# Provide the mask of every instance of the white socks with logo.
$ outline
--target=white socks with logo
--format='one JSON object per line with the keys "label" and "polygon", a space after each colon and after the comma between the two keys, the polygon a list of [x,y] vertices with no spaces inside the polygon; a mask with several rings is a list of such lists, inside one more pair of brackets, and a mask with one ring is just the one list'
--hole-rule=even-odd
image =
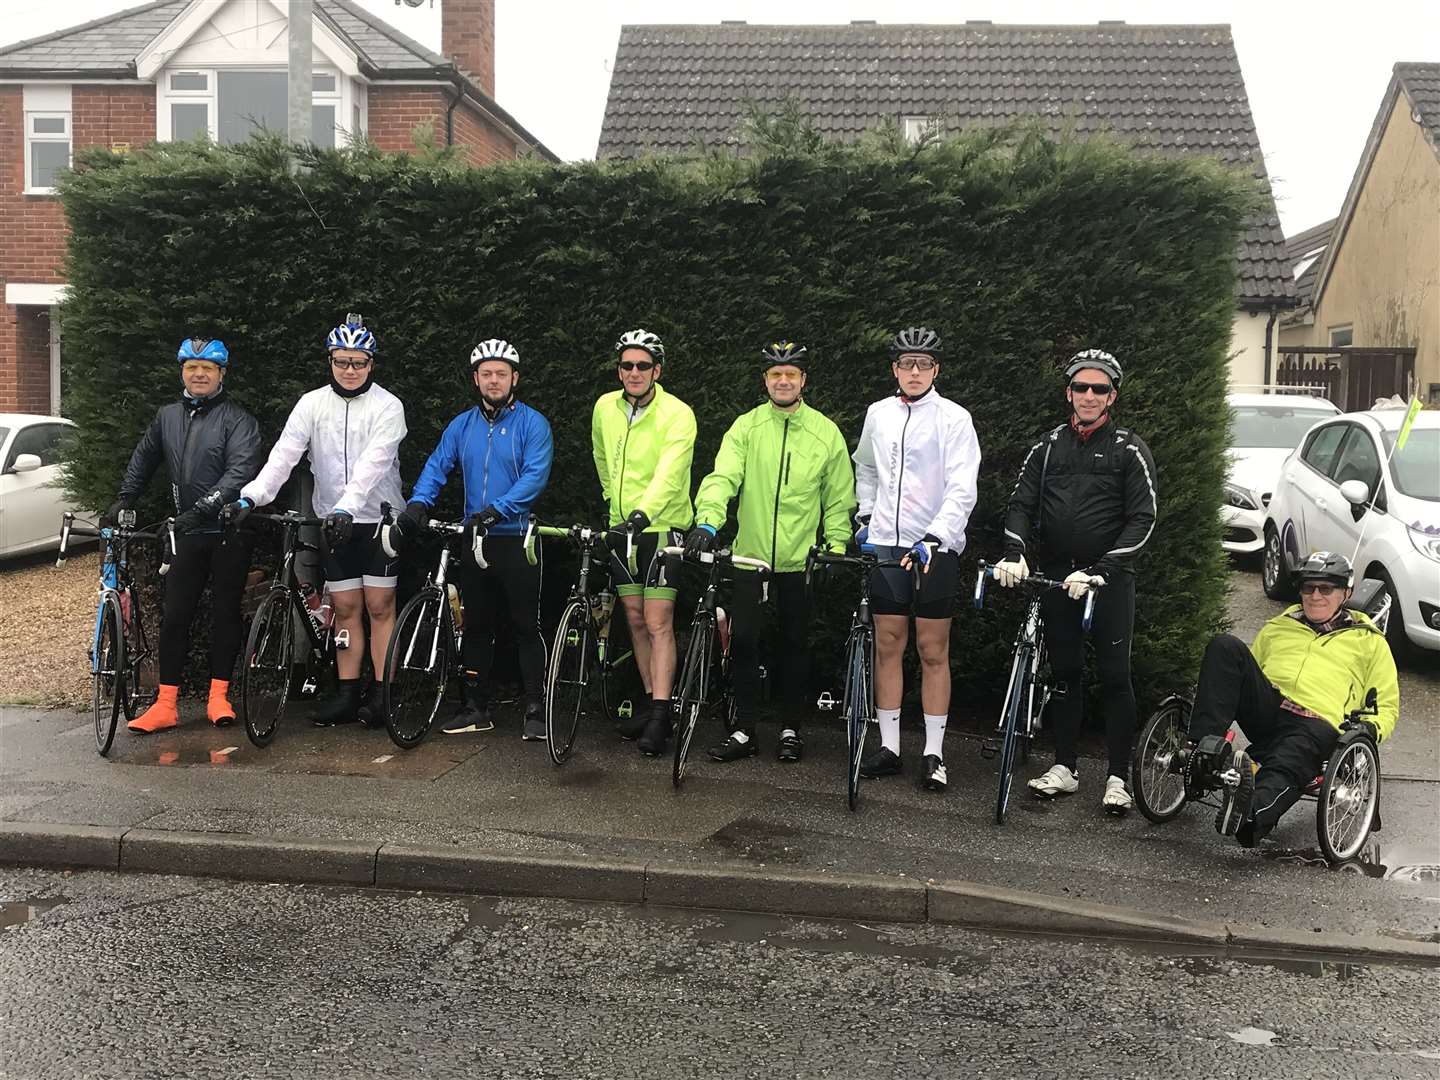
{"label": "white socks with logo", "polygon": [[899,721],[900,709],[891,709],[877,708],[876,713],[883,747],[889,750],[898,756],[900,752],[900,726]]}
{"label": "white socks with logo", "polygon": [[925,756],[937,756],[943,759],[943,742],[947,721],[947,714],[924,714],[924,720],[926,736],[924,752]]}

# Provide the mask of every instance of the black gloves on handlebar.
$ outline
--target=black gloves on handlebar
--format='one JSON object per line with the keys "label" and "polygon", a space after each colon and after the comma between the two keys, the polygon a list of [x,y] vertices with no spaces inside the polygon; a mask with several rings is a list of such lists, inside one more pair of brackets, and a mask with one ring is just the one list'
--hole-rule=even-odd
{"label": "black gloves on handlebar", "polygon": [[238,528],[254,508],[253,502],[249,498],[242,497],[232,502],[228,503],[220,510],[220,522],[222,530]]}
{"label": "black gloves on handlebar", "polygon": [[503,520],[502,515],[492,506],[488,506],[480,511],[469,516],[467,520],[464,541],[467,548],[474,548],[477,537],[485,535],[489,529]]}
{"label": "black gloves on handlebar", "polygon": [[335,510],[325,517],[323,527],[327,543],[333,549],[343,545],[349,540],[353,529],[353,518],[347,511]]}
{"label": "black gloves on handlebar", "polygon": [[121,512],[132,508],[131,500],[123,498],[115,500],[100,516],[99,523],[101,527],[114,527],[117,523]]}
{"label": "black gloves on handlebar", "polygon": [[637,535],[643,532],[650,526],[651,522],[647,514],[642,510],[636,508],[626,519],[626,523],[633,531]]}
{"label": "black gloves on handlebar", "polygon": [[697,524],[686,535],[684,545],[686,555],[695,558],[707,553],[713,548],[716,535],[716,530],[709,526]]}
{"label": "black gloves on handlebar", "polygon": [[1364,732],[1377,746],[1379,742],[1378,727],[1374,722],[1358,718],[1352,718],[1344,722],[1340,727],[1341,733],[1354,730]]}
{"label": "black gloves on handlebar", "polygon": [[396,531],[400,538],[407,541],[414,538],[416,534],[423,529],[428,520],[429,508],[424,502],[412,501],[407,503],[405,509],[396,518],[394,523]]}
{"label": "black gloves on handlebar", "polygon": [[184,534],[218,525],[220,511],[224,503],[223,493],[217,490],[198,500],[188,509],[175,518],[174,527],[176,534]]}

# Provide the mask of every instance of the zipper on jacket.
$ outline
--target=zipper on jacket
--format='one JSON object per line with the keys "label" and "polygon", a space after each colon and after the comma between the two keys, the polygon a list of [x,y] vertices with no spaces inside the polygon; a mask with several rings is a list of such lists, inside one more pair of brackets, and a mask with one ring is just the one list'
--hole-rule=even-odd
{"label": "zipper on jacket", "polygon": [[[189,482],[190,472],[189,450],[195,419],[201,410],[197,407],[193,409],[187,409],[185,420],[185,432],[182,443],[180,466],[180,486],[182,494]],[[177,510],[186,509],[178,506],[180,499],[177,497]]]}
{"label": "zipper on jacket", "polygon": [[625,519],[624,502],[624,482],[626,470],[628,463],[628,438],[636,420],[634,414],[636,409],[632,403],[627,421],[627,427],[620,451],[621,467],[619,481],[617,487],[617,499],[621,516],[620,520],[622,524]]}
{"label": "zipper on jacket", "polygon": [[487,436],[486,451],[482,469],[481,511],[488,505],[488,478],[495,426],[500,414],[494,422],[485,417],[482,409],[482,419],[486,419],[487,427]]}
{"label": "zipper on jacket", "polygon": [[772,520],[772,547],[770,563],[773,569],[776,563],[778,535],[778,519],[780,503],[781,490],[788,475],[788,457],[786,453],[786,448],[790,419],[788,415],[783,422],[782,431],[782,441],[779,457],[779,467],[777,471],[777,483]]}
{"label": "zipper on jacket", "polygon": [[348,420],[350,405],[350,399],[346,398],[344,404],[345,410],[342,434],[342,445],[343,451],[344,473],[346,485],[348,485],[350,478],[348,459]]}
{"label": "zipper on jacket", "polygon": [[895,545],[899,546],[901,542],[901,507],[904,469],[905,465],[905,442],[909,421],[913,412],[912,405],[906,404],[907,415],[902,428],[899,451],[899,468],[896,481],[896,498]]}

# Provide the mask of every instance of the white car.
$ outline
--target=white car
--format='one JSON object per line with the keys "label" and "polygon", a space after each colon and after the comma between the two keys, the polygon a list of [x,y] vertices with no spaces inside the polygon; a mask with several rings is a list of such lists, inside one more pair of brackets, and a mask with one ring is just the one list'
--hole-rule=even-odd
{"label": "white car", "polygon": [[0,412],[0,461],[4,462],[0,475],[0,557],[14,556],[59,547],[62,514],[73,508],[59,485],[58,444],[73,422],[60,417]]}
{"label": "white car", "polygon": [[1298,394],[1231,393],[1227,399],[1232,411],[1231,445],[1228,450],[1229,468],[1222,515],[1222,547],[1232,554],[1243,556],[1259,554],[1264,547],[1263,530],[1266,510],[1285,461],[1316,422],[1338,415],[1341,410],[1324,398]]}
{"label": "white car", "polygon": [[1330,550],[1354,557],[1356,576],[1382,580],[1392,602],[1388,634],[1393,648],[1400,653],[1407,641],[1428,650],[1440,650],[1440,411],[1419,412],[1404,448],[1388,460],[1406,414],[1402,408],[1342,414],[1315,427],[1285,465],[1266,514],[1263,583],[1266,594],[1276,600],[1293,597],[1287,568],[1314,550]]}

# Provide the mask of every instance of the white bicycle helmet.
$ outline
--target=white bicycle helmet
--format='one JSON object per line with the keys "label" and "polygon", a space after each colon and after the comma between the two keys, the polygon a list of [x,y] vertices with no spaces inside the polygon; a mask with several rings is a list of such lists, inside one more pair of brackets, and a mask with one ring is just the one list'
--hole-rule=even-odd
{"label": "white bicycle helmet", "polygon": [[1088,368],[1101,370],[1107,373],[1116,387],[1120,386],[1123,376],[1123,371],[1119,361],[1111,354],[1099,349],[1089,349],[1076,353],[1068,363],[1066,370],[1066,379],[1072,378],[1076,372]]}
{"label": "white bicycle helmet", "polygon": [[657,335],[641,328],[637,328],[622,335],[615,345],[615,351],[617,356],[628,348],[639,348],[647,352],[656,363],[663,363],[665,359],[665,349],[661,340]]}
{"label": "white bicycle helmet", "polygon": [[363,325],[363,316],[357,313],[348,313],[344,323],[332,329],[327,336],[326,344],[327,352],[339,349],[353,349],[361,351],[373,357],[377,349],[377,343],[373,333]]}
{"label": "white bicycle helmet", "polygon": [[514,369],[518,370],[520,363],[519,352],[505,339],[493,338],[481,342],[475,347],[470,356],[470,365],[473,371],[481,363],[488,360],[501,360],[506,362]]}

